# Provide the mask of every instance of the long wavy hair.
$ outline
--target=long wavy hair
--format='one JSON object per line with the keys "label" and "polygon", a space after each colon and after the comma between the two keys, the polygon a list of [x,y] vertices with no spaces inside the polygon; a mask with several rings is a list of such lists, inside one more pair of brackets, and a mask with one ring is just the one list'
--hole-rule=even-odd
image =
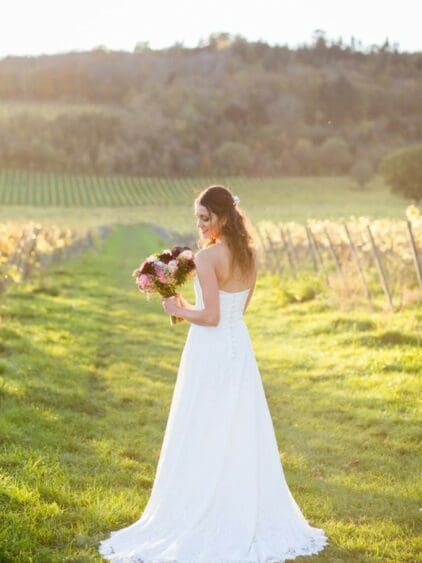
{"label": "long wavy hair", "polygon": [[[239,204],[234,202],[233,195],[228,187],[221,185],[211,185],[202,191],[196,198],[194,203],[204,206],[208,210],[211,220],[211,211],[220,219],[226,218],[225,222],[220,228],[227,241],[228,246],[231,251],[231,267],[232,271],[237,267],[243,276],[246,276],[253,271],[254,263],[254,243],[252,233],[251,223],[244,211],[240,209]],[[197,246],[201,248],[210,246],[216,243],[216,239],[212,237],[204,242],[204,240],[201,236],[197,241]]]}

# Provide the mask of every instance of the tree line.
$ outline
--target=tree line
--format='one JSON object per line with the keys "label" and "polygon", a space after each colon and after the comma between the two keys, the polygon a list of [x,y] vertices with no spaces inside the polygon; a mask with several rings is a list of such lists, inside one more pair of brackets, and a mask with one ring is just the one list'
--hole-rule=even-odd
{"label": "tree line", "polygon": [[39,169],[52,171],[172,176],[221,174],[267,175],[333,175],[354,173],[357,178],[365,178],[389,151],[421,142],[422,122],[422,53],[400,53],[395,45],[374,46],[365,53],[341,41],[328,41],[322,33],[316,34],[312,43],[292,49],[287,46],[271,46],[262,41],[250,42],[238,35],[219,32],[191,49],[179,44],[160,50],[150,49],[147,43],[139,43],[133,52],[111,51],[101,46],[91,51],[31,57],[10,56],[0,60],[0,165],[4,167]]}

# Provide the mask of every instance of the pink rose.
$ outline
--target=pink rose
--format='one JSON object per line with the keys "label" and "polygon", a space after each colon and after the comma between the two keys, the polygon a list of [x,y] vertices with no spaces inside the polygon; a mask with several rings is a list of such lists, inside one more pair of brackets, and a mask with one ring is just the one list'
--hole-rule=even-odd
{"label": "pink rose", "polygon": [[157,279],[162,283],[167,283],[167,279],[164,271],[160,269],[161,270],[157,271]]}
{"label": "pink rose", "polygon": [[184,250],[178,255],[178,259],[185,260],[190,260],[193,258],[193,254],[191,250]]}
{"label": "pink rose", "polygon": [[165,265],[164,262],[160,261],[161,260],[156,260],[154,263],[154,268],[158,275],[159,272],[163,272],[164,270]]}
{"label": "pink rose", "polygon": [[168,270],[173,274],[178,268],[179,264],[177,260],[173,259],[174,260],[170,260],[168,264]]}
{"label": "pink rose", "polygon": [[148,288],[152,287],[152,280],[150,276],[146,274],[141,274],[138,279],[139,280],[138,285],[139,287],[144,288]]}

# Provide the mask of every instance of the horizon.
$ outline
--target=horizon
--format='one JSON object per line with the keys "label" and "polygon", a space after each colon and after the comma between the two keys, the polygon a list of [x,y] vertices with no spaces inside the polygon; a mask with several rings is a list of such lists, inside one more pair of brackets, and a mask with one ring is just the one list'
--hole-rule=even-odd
{"label": "horizon", "polygon": [[[62,56],[73,54],[83,54],[101,50],[107,53],[122,53],[131,54],[135,53],[137,49],[154,52],[159,52],[168,50],[177,46],[184,50],[193,50],[206,47],[206,43],[209,39],[209,36],[200,39],[196,45],[186,45],[177,41],[169,45],[165,45],[157,47],[151,46],[148,41],[140,41],[130,49],[109,47],[105,44],[96,44],[89,48],[72,49],[65,51],[45,52],[26,54],[16,54],[12,53],[5,55],[0,55],[0,61],[10,58],[32,58]],[[333,38],[325,36],[326,43],[328,48],[342,39],[342,49],[351,48],[353,40],[353,51],[368,54],[382,48],[387,40],[390,50],[394,51],[400,54],[415,54],[422,53],[422,49],[414,51],[407,51],[400,49],[398,42],[392,42],[388,36],[380,44],[372,43],[369,45],[364,44],[358,37],[352,35],[349,39],[343,37]],[[294,45],[290,45],[286,43],[273,43],[260,39],[252,39],[242,36],[249,44],[258,43],[262,43],[274,48],[278,47],[287,48],[292,51],[307,48],[312,48],[315,43],[315,32],[324,30],[315,30],[314,35],[307,41],[302,41]],[[222,31],[211,32],[215,35],[230,33],[232,39],[239,34]],[[143,43],[143,49],[139,48]]]}
{"label": "horizon", "polygon": [[279,0],[269,0],[243,5],[240,0],[217,0],[211,5],[200,5],[192,0],[179,0],[177,6],[162,0],[158,0],[152,5],[134,0],[92,0],[87,4],[80,0],[59,4],[53,0],[40,0],[35,5],[28,0],[17,0],[7,8],[6,16],[0,20],[0,33],[2,40],[0,59],[11,57],[33,57],[88,52],[102,47],[109,51],[134,52],[136,44],[144,44],[155,52],[179,45],[186,49],[197,48],[213,34],[227,33],[232,37],[239,35],[249,42],[262,42],[272,47],[283,46],[292,50],[312,45],[316,30],[322,30],[328,43],[337,42],[341,37],[344,45],[350,45],[354,37],[356,51],[369,52],[373,47],[382,46],[386,40],[400,53],[417,53],[422,51],[422,35],[419,29],[419,10],[417,0],[402,0],[399,14],[394,7],[377,0],[370,3],[358,0],[350,7],[341,7],[333,0],[321,0],[315,5],[303,0],[284,0],[282,7]]}

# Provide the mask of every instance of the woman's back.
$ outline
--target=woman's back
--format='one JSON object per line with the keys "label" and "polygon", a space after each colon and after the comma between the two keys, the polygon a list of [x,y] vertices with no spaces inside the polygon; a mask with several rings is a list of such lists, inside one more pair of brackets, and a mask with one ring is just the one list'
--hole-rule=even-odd
{"label": "woman's back", "polygon": [[214,253],[213,260],[215,266],[215,270],[219,288],[220,290],[228,292],[237,292],[246,290],[254,287],[256,280],[257,270],[255,250],[254,255],[253,267],[246,275],[241,272],[239,266],[232,271],[231,266],[231,251],[225,243],[219,242],[208,248]]}

